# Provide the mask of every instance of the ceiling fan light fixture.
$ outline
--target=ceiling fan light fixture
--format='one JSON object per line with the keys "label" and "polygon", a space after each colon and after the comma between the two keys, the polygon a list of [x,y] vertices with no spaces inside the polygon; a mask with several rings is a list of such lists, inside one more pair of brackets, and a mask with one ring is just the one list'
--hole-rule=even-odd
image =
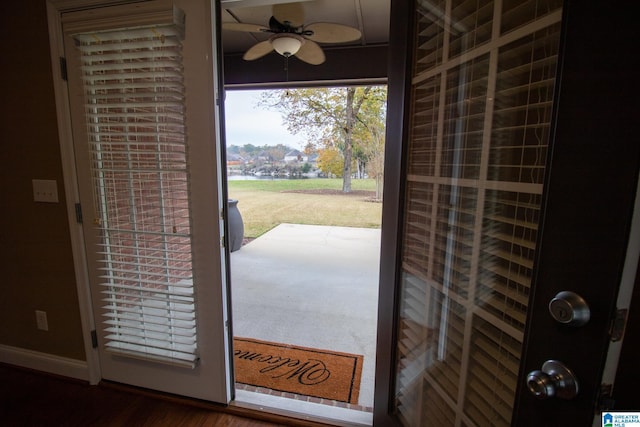
{"label": "ceiling fan light fixture", "polygon": [[287,33],[277,34],[270,39],[272,45],[275,51],[284,57],[288,57],[296,54],[304,42],[303,38],[295,34]]}

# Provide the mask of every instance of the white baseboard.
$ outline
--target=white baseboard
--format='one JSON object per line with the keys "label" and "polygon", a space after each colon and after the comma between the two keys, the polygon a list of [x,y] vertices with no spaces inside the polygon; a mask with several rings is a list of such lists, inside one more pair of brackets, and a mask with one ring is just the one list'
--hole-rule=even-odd
{"label": "white baseboard", "polygon": [[89,381],[89,371],[87,362],[83,361],[15,347],[0,344],[0,362],[8,364],[45,372],[72,378]]}

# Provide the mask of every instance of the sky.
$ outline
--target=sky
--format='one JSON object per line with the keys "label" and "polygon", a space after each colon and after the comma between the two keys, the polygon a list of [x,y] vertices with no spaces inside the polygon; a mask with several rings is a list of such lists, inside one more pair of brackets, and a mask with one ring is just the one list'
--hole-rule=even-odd
{"label": "sky", "polygon": [[256,107],[260,96],[260,90],[226,90],[225,111],[226,141],[227,146],[235,145],[242,146],[249,143],[258,146],[283,144],[292,148],[300,149],[303,145],[303,135],[291,135],[283,123],[281,113]]}

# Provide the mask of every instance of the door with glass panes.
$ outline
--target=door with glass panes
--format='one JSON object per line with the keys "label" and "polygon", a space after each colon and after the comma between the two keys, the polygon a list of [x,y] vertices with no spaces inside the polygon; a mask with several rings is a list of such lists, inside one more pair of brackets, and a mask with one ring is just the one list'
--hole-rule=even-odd
{"label": "door with glass panes", "polygon": [[84,9],[76,4],[72,10],[61,10],[60,17],[68,75],[68,96],[82,225],[87,275],[95,325],[94,332],[102,379],[227,404],[231,395],[230,351],[224,258],[219,217],[224,204],[217,184],[219,129],[214,108],[215,64],[213,57],[213,3],[205,2],[155,0]]}
{"label": "door with glass panes", "polygon": [[631,96],[619,86],[631,73],[623,53],[633,38],[629,30],[613,36],[629,20],[615,5],[578,2],[513,0],[493,1],[420,1],[392,3],[391,63],[382,264],[375,424],[414,426],[589,426],[598,415],[600,384],[617,291],[624,266],[638,177],[640,151],[628,125]]}

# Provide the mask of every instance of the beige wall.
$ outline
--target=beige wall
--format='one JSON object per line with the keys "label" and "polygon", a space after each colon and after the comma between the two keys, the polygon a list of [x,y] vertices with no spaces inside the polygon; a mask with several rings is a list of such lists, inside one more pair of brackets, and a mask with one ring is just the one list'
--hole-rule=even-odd
{"label": "beige wall", "polygon": [[[2,275],[0,305],[0,344],[22,348],[85,361],[85,358],[64,193],[51,68],[45,0],[10,1],[3,4],[0,16],[0,59],[2,66],[2,112],[0,122],[2,154],[0,158],[0,239]],[[32,183],[33,179],[55,179],[58,183],[60,204],[33,203]],[[36,329],[35,310],[45,310],[48,316],[49,332]]]}

